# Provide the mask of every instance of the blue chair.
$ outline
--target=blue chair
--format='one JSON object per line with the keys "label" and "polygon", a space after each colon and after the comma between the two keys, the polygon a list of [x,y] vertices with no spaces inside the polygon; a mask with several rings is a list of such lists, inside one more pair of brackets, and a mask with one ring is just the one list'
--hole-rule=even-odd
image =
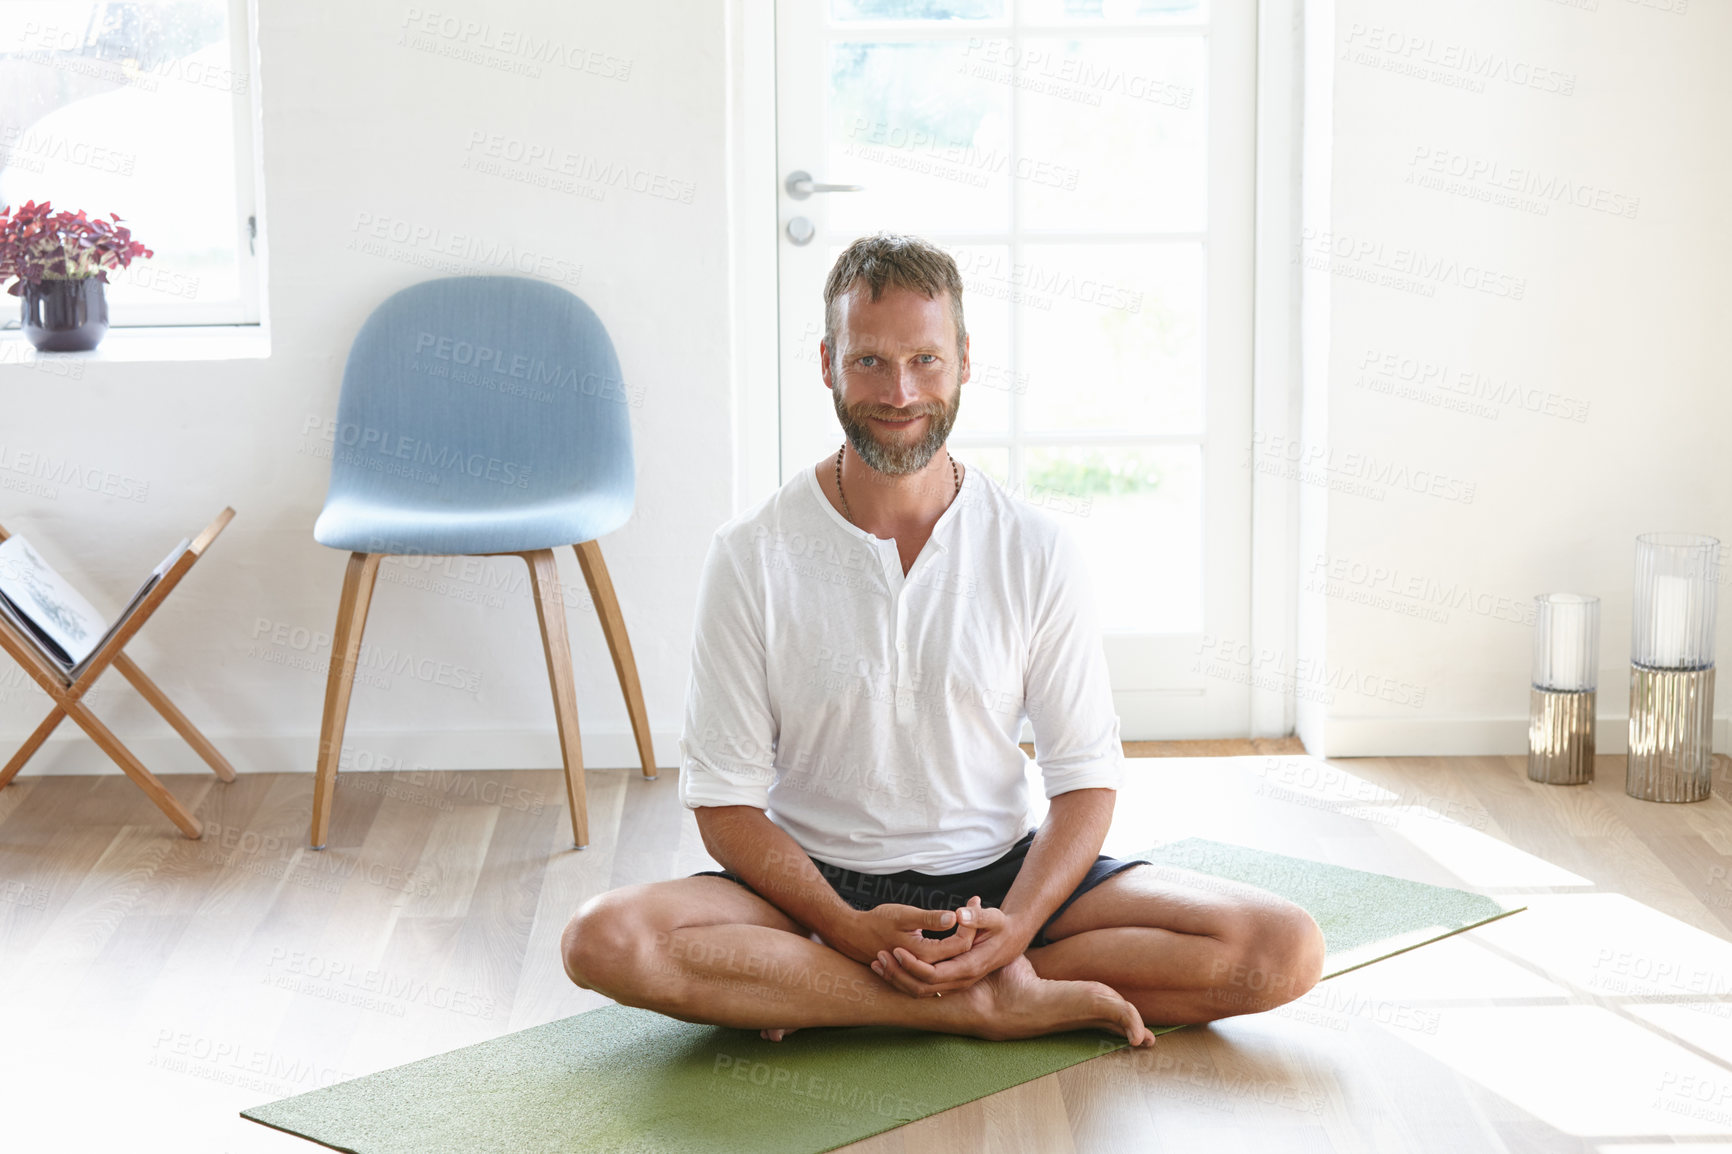
{"label": "blue chair", "polygon": [[627,393],[610,339],[595,313],[573,294],[549,283],[513,276],[466,276],[430,280],[395,293],[370,314],[351,347],[344,371],[328,495],[313,532],[318,543],[350,552],[333,639],[316,774],[310,844],[323,849],[328,836],[336,774],[365,621],[380,560],[387,555],[517,555],[527,562],[548,665],[575,843],[582,849],[589,838],[571,658],[554,550],[569,545],[575,549],[624,692],[645,778],[657,777],[649,729],[632,649],[597,539],[625,524],[634,509],[634,470]]}

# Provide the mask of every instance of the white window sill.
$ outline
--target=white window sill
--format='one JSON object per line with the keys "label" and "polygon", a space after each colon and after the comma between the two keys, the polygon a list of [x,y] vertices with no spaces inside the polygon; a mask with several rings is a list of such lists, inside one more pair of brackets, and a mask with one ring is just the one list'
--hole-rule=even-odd
{"label": "white window sill", "polygon": [[60,364],[116,362],[178,362],[262,359],[270,356],[270,337],[262,325],[210,325],[206,326],[121,327],[111,328],[96,349],[85,352],[40,352],[33,348],[20,330],[0,330],[0,371],[10,364],[26,365],[52,373]]}

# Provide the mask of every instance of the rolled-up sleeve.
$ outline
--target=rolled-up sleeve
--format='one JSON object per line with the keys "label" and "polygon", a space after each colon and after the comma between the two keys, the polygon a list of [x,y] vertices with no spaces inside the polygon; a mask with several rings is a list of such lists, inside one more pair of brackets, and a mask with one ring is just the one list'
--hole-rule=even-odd
{"label": "rolled-up sleeve", "polygon": [[719,532],[711,543],[700,581],[688,691],[681,741],[680,800],[687,807],[748,805],[767,810],[769,789],[774,778],[775,719],[768,697],[762,591],[748,583],[725,537]]}
{"label": "rolled-up sleeve", "polygon": [[1035,760],[1041,769],[1046,798],[1080,788],[1120,788],[1124,770],[1119,718],[1113,703],[1109,674],[1085,561],[1071,538],[1061,529],[1055,529],[1055,539],[1041,584],[1033,599],[1036,609],[1029,664],[1024,687],[1025,706],[1034,734]]}

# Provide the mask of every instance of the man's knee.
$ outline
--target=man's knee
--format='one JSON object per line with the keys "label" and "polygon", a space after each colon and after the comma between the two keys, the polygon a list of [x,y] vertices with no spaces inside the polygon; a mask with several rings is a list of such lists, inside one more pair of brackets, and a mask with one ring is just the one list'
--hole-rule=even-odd
{"label": "man's knee", "polygon": [[1319,927],[1307,912],[1297,905],[1287,903],[1246,913],[1230,939],[1233,947],[1213,964],[1210,976],[1211,1001],[1219,1005],[1225,1016],[1266,1011],[1298,999],[1310,991],[1321,977],[1325,945]]}
{"label": "man's knee", "polygon": [[1280,1005],[1298,999],[1314,988],[1322,975],[1325,953],[1325,942],[1319,926],[1308,912],[1296,905],[1290,905],[1281,916],[1270,918],[1266,926],[1265,947],[1268,951],[1267,963],[1282,970],[1289,978],[1280,990]]}
{"label": "man's knee", "polygon": [[585,902],[567,924],[561,936],[561,955],[566,974],[576,984],[583,988],[598,989],[603,985],[611,985],[610,977],[628,970],[643,950],[646,936],[653,937],[654,928],[618,896],[617,891],[592,898]]}

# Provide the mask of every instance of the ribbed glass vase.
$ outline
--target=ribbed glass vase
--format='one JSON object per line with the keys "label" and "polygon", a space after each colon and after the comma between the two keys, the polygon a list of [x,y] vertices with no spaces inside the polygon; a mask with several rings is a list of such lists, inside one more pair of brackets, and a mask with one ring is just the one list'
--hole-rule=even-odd
{"label": "ribbed glass vase", "polygon": [[1637,537],[1631,635],[1631,688],[1626,793],[1639,799],[1670,802],[1700,801],[1710,796],[1713,716],[1714,652],[1720,541],[1707,535],[1658,532]]}

